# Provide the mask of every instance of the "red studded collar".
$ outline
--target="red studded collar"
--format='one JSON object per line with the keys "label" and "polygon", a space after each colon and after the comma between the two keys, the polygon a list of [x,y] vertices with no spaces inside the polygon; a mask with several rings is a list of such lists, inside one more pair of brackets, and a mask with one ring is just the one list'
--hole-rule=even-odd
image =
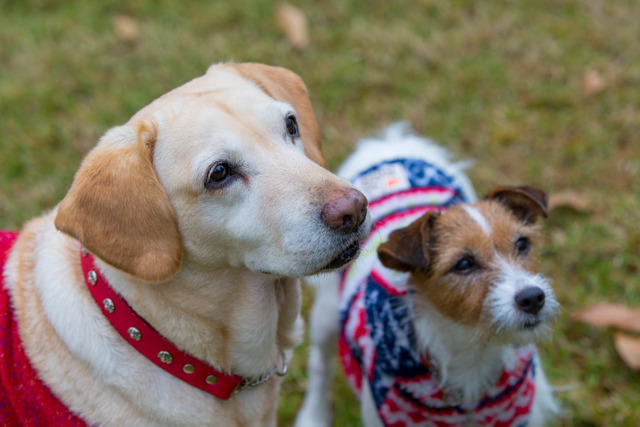
{"label": "red studded collar", "polygon": [[282,352],[281,357],[281,367],[275,365],[270,371],[255,379],[249,379],[223,372],[196,358],[179,349],[159,333],[143,318],[134,311],[121,296],[116,293],[95,265],[93,256],[84,249],[81,250],[81,261],[85,280],[88,288],[104,315],[118,333],[136,350],[160,368],[183,381],[220,399],[226,400],[235,392],[254,387],[267,381],[275,375],[284,376],[287,370],[287,361]]}

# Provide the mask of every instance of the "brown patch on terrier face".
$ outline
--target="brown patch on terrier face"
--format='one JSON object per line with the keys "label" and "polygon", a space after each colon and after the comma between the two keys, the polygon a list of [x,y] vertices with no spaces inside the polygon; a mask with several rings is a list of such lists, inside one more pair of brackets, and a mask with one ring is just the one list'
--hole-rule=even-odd
{"label": "brown patch on terrier face", "polygon": [[[412,271],[411,283],[417,306],[426,299],[444,316],[471,327],[480,327],[487,318],[485,301],[490,290],[499,277],[505,261],[515,264],[532,273],[536,272],[538,265],[535,249],[539,234],[533,222],[540,216],[546,216],[546,211],[539,206],[544,206],[545,195],[541,192],[541,202],[532,202],[528,208],[527,195],[518,189],[503,188],[496,192],[477,204],[455,206],[440,215],[428,214],[407,228],[391,234],[389,241],[379,248],[380,259],[385,266],[404,271]],[[407,248],[414,249],[421,245],[420,259],[408,257],[405,253]],[[512,195],[519,200],[517,204],[512,203]]]}

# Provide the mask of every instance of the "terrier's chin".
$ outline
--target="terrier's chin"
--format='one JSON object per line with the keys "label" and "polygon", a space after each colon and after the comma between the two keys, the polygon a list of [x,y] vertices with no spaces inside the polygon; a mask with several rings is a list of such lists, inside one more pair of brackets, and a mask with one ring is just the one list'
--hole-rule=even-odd
{"label": "terrier's chin", "polygon": [[542,342],[549,339],[552,334],[552,327],[546,322],[525,322],[525,323],[512,326],[508,328],[503,327],[499,329],[495,327],[484,328],[480,327],[476,330],[478,340],[483,343],[489,345],[505,345],[522,346],[534,343]]}

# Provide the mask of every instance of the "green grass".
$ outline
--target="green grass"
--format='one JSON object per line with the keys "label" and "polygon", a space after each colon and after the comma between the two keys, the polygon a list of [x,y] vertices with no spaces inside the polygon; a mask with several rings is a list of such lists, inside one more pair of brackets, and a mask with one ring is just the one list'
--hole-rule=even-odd
{"label": "green grass", "polygon": [[[302,53],[289,46],[272,15],[276,1],[95,1],[0,0],[0,228],[18,229],[24,221],[53,207],[63,197],[81,160],[106,129],[122,123],[152,99],[203,72],[210,63],[229,60],[262,62],[288,67],[299,73],[307,83],[324,137],[324,151],[331,167],[336,167],[360,137],[369,136],[394,120],[409,120],[416,130],[441,142],[460,157],[476,159],[476,166],[469,172],[480,194],[497,184],[536,184],[553,192],[574,191],[590,200],[587,211],[555,210],[547,224],[549,243],[544,255],[544,269],[553,279],[563,308],[553,339],[540,347],[551,383],[568,388],[559,395],[565,410],[564,425],[635,425],[640,418],[640,374],[627,368],[614,351],[611,332],[570,322],[569,313],[604,300],[639,307],[640,229],[640,25],[640,2],[627,0],[492,2],[323,0],[296,0],[309,19],[311,47]],[[305,346],[296,355],[280,399],[280,423],[289,426],[305,389]],[[337,425],[358,425],[358,404],[342,379],[334,393]],[[114,34],[112,19],[117,13],[131,16],[139,23],[139,39],[133,44],[120,41]],[[596,71],[605,83],[601,91],[590,95],[582,88],[586,72]]]}

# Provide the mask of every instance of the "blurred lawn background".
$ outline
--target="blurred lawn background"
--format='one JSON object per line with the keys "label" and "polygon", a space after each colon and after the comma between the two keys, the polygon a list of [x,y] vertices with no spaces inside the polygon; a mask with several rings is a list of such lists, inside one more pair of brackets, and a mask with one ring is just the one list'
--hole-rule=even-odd
{"label": "blurred lawn background", "polygon": [[[615,351],[611,331],[571,322],[570,313],[603,300],[640,308],[639,275],[640,253],[640,2],[633,0],[592,0],[583,2],[563,0],[513,1],[381,0],[291,0],[308,18],[310,44],[304,51],[293,47],[275,21],[276,2],[259,0],[178,2],[165,0],[111,1],[0,0],[0,229],[18,229],[24,221],[53,207],[64,195],[83,156],[109,127],[124,123],[134,112],[162,94],[204,72],[209,64],[227,60],[261,62],[287,67],[299,73],[307,84],[324,138],[324,151],[332,170],[351,152],[354,142],[397,120],[409,120],[416,131],[437,140],[461,158],[477,160],[469,173],[480,195],[496,184],[532,184],[545,187],[561,201],[546,225],[549,238],[543,268],[552,277],[563,308],[552,339],[540,348],[550,382],[564,388],[558,395],[566,411],[561,425],[637,425],[640,421],[640,374],[628,368]],[[280,395],[279,424],[290,425],[305,391],[306,343],[297,353]],[[336,426],[358,425],[358,404],[343,380],[335,387]],[[305,313],[312,297],[305,289]]]}

